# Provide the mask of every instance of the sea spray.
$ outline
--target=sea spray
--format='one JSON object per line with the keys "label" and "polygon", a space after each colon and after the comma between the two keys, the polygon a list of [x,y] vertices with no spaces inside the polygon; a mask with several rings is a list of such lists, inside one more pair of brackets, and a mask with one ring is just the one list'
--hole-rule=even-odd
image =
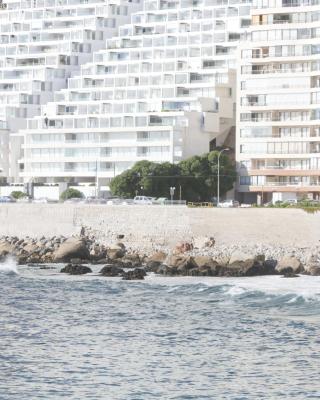
{"label": "sea spray", "polygon": [[10,275],[16,275],[19,273],[18,270],[16,260],[12,257],[7,257],[4,262],[0,263],[0,273],[4,273]]}

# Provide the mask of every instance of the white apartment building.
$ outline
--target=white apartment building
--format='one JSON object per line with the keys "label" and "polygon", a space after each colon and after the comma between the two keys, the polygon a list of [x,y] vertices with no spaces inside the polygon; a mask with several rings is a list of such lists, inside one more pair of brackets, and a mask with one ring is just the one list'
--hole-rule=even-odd
{"label": "white apartment building", "polygon": [[157,162],[175,162],[190,156],[207,152],[217,144],[222,144],[234,134],[235,116],[235,77],[233,71],[236,67],[236,52],[238,44],[250,22],[250,2],[245,0],[144,0],[144,10],[132,14],[131,23],[121,26],[117,37],[107,40],[106,49],[94,53],[93,61],[82,66],[80,75],[69,79],[68,88],[56,93],[55,100],[44,107],[41,116],[28,120],[28,128],[20,132],[24,138],[23,157],[20,161],[24,166],[23,176],[25,181],[48,182],[93,183],[99,180],[99,185],[107,186],[111,179],[140,160],[146,159]]}
{"label": "white apartment building", "polygon": [[130,21],[130,13],[141,8],[140,0],[2,0],[0,11],[0,180],[8,177],[16,181],[19,173],[17,159],[21,157],[21,141],[13,135],[19,130],[27,127],[26,120],[40,114],[42,105],[53,99],[53,93],[67,86],[67,79],[80,71],[80,65],[91,60],[94,52],[104,47],[106,39],[117,33],[118,26]]}
{"label": "white apartment building", "polygon": [[301,198],[305,196],[319,199],[320,189],[320,0],[254,0],[252,12],[252,24],[247,42],[242,43],[240,51],[241,60],[239,64],[238,83],[237,150],[238,172],[239,176],[238,189],[243,202],[262,202]]}

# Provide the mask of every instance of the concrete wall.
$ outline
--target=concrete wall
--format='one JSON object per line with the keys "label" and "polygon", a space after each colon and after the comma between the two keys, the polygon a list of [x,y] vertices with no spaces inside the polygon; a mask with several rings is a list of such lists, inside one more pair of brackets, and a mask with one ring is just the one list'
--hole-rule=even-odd
{"label": "concrete wall", "polygon": [[192,238],[214,236],[218,244],[254,244],[263,243],[271,245],[291,245],[301,247],[318,246],[320,238],[320,213],[309,214],[301,210],[290,209],[194,209],[181,206],[116,206],[94,205],[50,204],[0,204],[0,235],[34,236],[51,235],[70,235],[79,232],[82,225],[92,228],[95,233],[108,242],[113,242],[116,234],[124,234],[127,244],[138,245],[147,247],[153,245],[173,245],[180,240],[188,240]]}

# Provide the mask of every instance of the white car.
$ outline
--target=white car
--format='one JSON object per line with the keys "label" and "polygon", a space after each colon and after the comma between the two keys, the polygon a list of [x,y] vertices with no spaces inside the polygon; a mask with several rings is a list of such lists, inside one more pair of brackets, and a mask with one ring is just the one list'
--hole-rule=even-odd
{"label": "white car", "polygon": [[153,204],[152,199],[151,197],[143,196],[137,196],[133,199],[133,203],[135,204],[146,205],[151,205]]}
{"label": "white car", "polygon": [[43,197],[43,198],[34,199],[33,198],[32,203],[42,204],[44,204],[48,203],[48,199]]}
{"label": "white car", "polygon": [[239,207],[240,205],[240,203],[238,201],[234,200],[225,200],[227,201],[220,202],[218,203],[218,207],[224,208],[228,208]]}

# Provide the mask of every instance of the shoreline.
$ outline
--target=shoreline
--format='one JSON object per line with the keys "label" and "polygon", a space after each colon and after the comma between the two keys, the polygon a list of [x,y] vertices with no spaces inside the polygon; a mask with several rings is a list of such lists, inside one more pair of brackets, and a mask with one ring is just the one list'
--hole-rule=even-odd
{"label": "shoreline", "polygon": [[34,238],[28,237],[23,238],[6,236],[0,237],[0,262],[4,262],[9,257],[13,257],[19,265],[26,264],[33,265],[62,263],[66,268],[64,272],[76,275],[91,272],[83,267],[88,264],[101,265],[101,275],[106,276],[121,276],[125,279],[144,279],[145,274],[151,272],[165,276],[212,276],[237,277],[271,275],[284,275],[291,278],[299,274],[320,275],[320,246],[301,247],[281,246],[275,247],[263,244],[251,245],[236,244],[229,246],[216,244],[214,238],[196,239],[192,242],[178,242],[174,248],[160,247],[152,251],[146,251],[137,247],[132,248],[126,242],[124,235],[119,235],[118,241],[111,244],[101,241],[93,236],[75,236],[59,236]]}

